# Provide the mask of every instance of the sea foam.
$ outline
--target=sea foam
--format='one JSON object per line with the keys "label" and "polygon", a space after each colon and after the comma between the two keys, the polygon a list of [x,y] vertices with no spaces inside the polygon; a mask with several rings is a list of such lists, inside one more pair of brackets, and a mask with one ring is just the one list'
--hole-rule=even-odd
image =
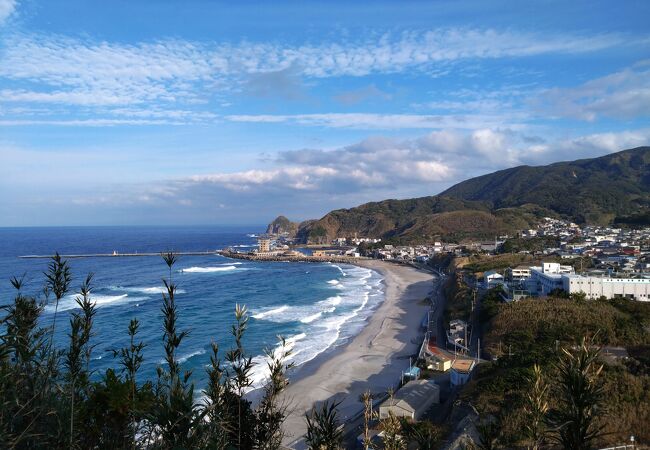
{"label": "sea foam", "polygon": [[179,272],[186,273],[205,273],[222,272],[235,270],[238,268],[231,263],[231,264],[223,266],[215,267],[191,267],[179,270]]}

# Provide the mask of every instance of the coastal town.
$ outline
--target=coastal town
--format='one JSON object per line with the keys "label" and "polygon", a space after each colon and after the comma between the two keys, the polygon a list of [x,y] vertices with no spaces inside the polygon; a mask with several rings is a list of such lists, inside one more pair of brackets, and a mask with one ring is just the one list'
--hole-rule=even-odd
{"label": "coastal town", "polygon": [[[619,296],[641,301],[650,301],[650,228],[625,228],[582,226],[564,220],[545,217],[536,229],[523,230],[515,236],[498,236],[492,241],[471,241],[460,243],[433,242],[419,245],[402,245],[383,243],[380,237],[338,237],[328,245],[297,244],[287,233],[259,236],[257,249],[249,253],[231,249],[226,250],[230,256],[263,260],[351,261],[355,258],[370,258],[394,262],[441,268],[444,261],[452,257],[458,260],[480,258],[485,270],[472,272],[469,282],[478,288],[487,290],[499,286],[503,291],[505,302],[531,297],[544,296],[555,291],[581,295],[591,299],[603,297],[610,298]],[[516,254],[531,263],[501,267],[503,254]],[[496,263],[490,268],[490,259]]]}

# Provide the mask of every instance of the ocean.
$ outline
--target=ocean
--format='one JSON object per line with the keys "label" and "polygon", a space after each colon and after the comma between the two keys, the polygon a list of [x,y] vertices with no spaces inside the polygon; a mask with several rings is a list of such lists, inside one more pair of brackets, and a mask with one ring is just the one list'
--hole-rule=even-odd
{"label": "ocean", "polygon": [[[246,305],[250,313],[249,327],[244,342],[246,352],[254,357],[253,385],[260,388],[266,375],[264,349],[276,347],[279,335],[284,336],[292,348],[293,376],[299,375],[302,364],[346,342],[360,330],[371,313],[383,299],[383,284],[379,273],[351,265],[321,263],[257,262],[230,259],[220,256],[181,256],[171,275],[178,286],[177,301],[179,316],[178,329],[190,331],[179,349],[178,357],[184,369],[193,371],[192,379],[198,392],[206,385],[210,343],[217,342],[223,354],[232,344],[229,327],[234,321],[235,304]],[[155,379],[157,366],[163,364],[162,327],[162,279],[168,277],[167,267],[160,257],[151,257],[80,258],[69,260],[73,275],[72,290],[59,303],[55,341],[58,347],[64,348],[68,345],[69,315],[76,307],[75,299],[79,286],[89,272],[95,273],[91,298],[98,305],[95,320],[91,366],[95,380],[100,378],[107,368],[120,368],[111,351],[128,344],[127,328],[131,318],[140,320],[139,340],[145,342],[144,361],[139,376],[140,381]],[[24,294],[41,298],[48,259],[18,259],[19,255],[52,254],[56,251],[63,254],[155,252],[164,251],[210,251],[232,246],[243,250],[255,248],[257,234],[263,232],[264,227],[197,227],[92,227],[0,228],[0,304],[10,304],[16,292],[9,282],[11,276],[25,277]],[[53,319],[54,304],[51,300],[43,310],[42,325],[47,326]]]}

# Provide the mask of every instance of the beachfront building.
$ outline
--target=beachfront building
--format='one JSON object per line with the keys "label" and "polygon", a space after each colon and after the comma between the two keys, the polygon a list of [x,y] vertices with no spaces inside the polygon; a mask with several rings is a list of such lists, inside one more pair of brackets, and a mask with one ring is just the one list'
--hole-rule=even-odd
{"label": "beachfront building", "polygon": [[562,276],[563,290],[570,294],[577,293],[584,293],[588,299],[596,299],[602,297],[610,298],[621,297],[642,301],[650,301],[650,279],[646,278],[628,278],[585,276],[572,274]]}
{"label": "beachfront building", "polygon": [[445,372],[450,369],[453,355],[450,354],[437,346],[435,337],[430,335],[427,333],[423,342],[419,355],[420,359],[424,360],[427,369]]}
{"label": "beachfront building", "polygon": [[434,404],[440,403],[440,387],[432,380],[421,380],[411,381],[398,390],[394,395],[383,402],[379,408],[379,420],[388,418],[391,414],[396,417],[402,417],[417,420]]}
{"label": "beachfront building", "polygon": [[457,359],[452,362],[450,373],[450,382],[452,386],[460,386],[465,384],[470,380],[471,373],[477,363],[473,360],[469,359]]}
{"label": "beachfront building", "polygon": [[258,252],[261,253],[267,253],[271,251],[271,239],[267,238],[263,238],[261,237],[259,238],[258,239]]}
{"label": "beachfront building", "polygon": [[528,287],[530,292],[540,296],[545,296],[556,289],[563,289],[562,275],[567,274],[571,274],[574,272],[573,267],[559,264],[560,263],[545,263],[541,266],[530,267],[531,276],[529,280]]}

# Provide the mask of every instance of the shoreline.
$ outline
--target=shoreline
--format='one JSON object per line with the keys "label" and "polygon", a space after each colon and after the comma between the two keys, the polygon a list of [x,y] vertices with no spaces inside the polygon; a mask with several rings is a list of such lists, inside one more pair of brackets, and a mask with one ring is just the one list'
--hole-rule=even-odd
{"label": "shoreline", "polygon": [[290,411],[284,424],[285,434],[283,445],[293,448],[304,448],[302,437],[306,431],[304,416],[314,405],[326,400],[342,401],[338,408],[339,418],[343,424],[353,420],[363,408],[358,397],[368,388],[373,394],[382,394],[399,383],[402,371],[408,368],[410,356],[418,352],[423,333],[420,325],[431,304],[423,300],[432,292],[433,275],[410,266],[394,264],[379,260],[365,259],[356,261],[356,265],[378,272],[382,277],[385,291],[383,300],[371,314],[362,329],[345,343],[331,348],[303,364],[290,377],[291,382],[283,395],[283,400]]}

